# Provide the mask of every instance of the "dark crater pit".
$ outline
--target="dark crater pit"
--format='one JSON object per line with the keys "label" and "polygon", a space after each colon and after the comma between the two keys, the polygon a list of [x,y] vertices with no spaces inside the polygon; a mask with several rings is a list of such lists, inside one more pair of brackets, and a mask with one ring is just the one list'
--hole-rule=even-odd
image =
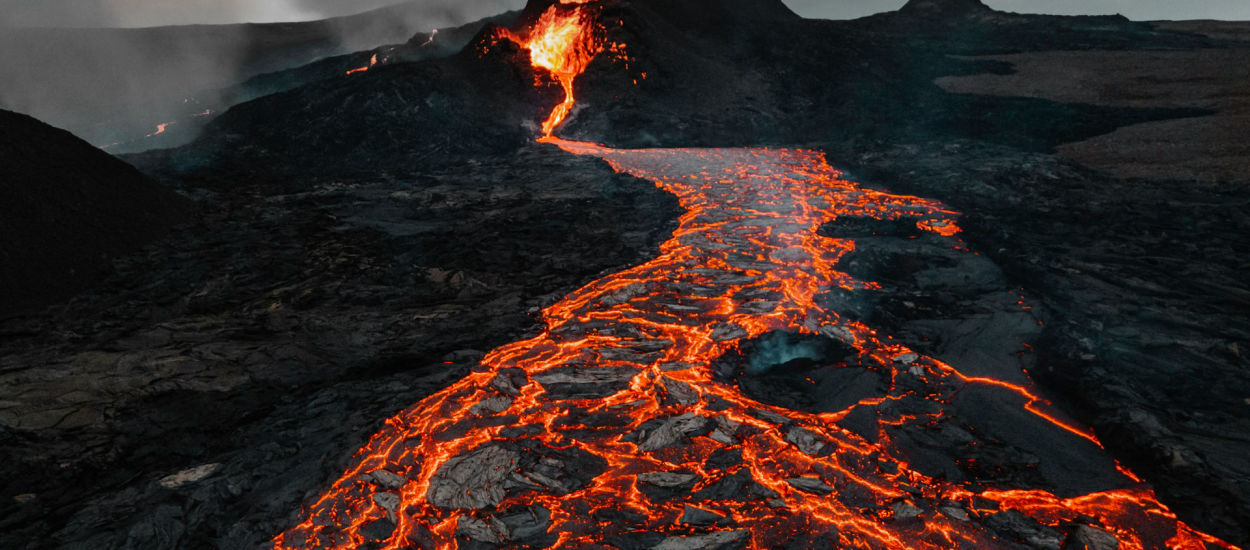
{"label": "dark crater pit", "polygon": [[888,388],[888,375],[869,369],[860,363],[857,350],[835,339],[821,336],[781,332],[772,332],[741,343],[738,349],[723,356],[713,366],[725,382],[737,385],[745,395],[760,402],[806,412],[821,413],[845,410],[864,399],[884,396]]}

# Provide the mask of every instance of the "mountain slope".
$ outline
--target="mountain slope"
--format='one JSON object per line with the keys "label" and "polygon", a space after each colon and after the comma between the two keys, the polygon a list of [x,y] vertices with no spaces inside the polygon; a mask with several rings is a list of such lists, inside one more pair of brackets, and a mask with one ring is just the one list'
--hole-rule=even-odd
{"label": "mountain slope", "polygon": [[132,157],[135,162],[172,177],[209,178],[218,182],[253,178],[258,174],[306,185],[313,180],[342,177],[413,173],[435,166],[463,162],[466,155],[508,152],[526,144],[536,131],[535,125],[559,99],[559,85],[535,86],[536,76],[525,52],[508,40],[498,26],[488,26],[460,53],[450,58],[380,66],[363,73],[344,75],[238,105],[210,124],[199,139],[183,148]]}
{"label": "mountain slope", "polygon": [[159,237],[191,211],[189,201],[155,183],[131,167],[67,133],[23,115],[0,110],[0,316],[60,299],[94,284],[109,272],[112,259]]}
{"label": "mountain slope", "polygon": [[258,75],[295,67],[323,58],[404,42],[418,32],[464,23],[463,15],[432,8],[421,2],[409,2],[356,15],[309,22],[223,25],[196,25],[124,29],[0,28],[0,75],[0,107],[29,114],[70,131],[99,146],[153,132],[158,123],[182,118],[217,106],[197,104],[195,98],[199,92],[227,87]]}

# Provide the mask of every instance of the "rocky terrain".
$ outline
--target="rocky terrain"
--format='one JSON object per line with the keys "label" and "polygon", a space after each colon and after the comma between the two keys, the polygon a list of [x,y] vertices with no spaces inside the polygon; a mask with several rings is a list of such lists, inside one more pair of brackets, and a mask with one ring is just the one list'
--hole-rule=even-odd
{"label": "rocky terrain", "polygon": [[341,471],[343,462],[390,414],[463,375],[490,349],[523,336],[534,324],[530,314],[598,274],[641,261],[670,230],[676,202],[649,183],[613,174],[605,166],[542,146],[533,146],[452,169],[427,171],[418,178],[364,179],[275,192],[234,180],[226,191],[184,188],[203,197],[205,220],[124,263],[109,284],[41,314],[7,318],[1,326],[0,370],[4,499],[0,540],[6,548],[250,548],[282,530],[305,498]]}
{"label": "rocky terrain", "polygon": [[128,165],[100,151],[67,132],[49,126],[27,116],[0,109],[0,295],[1,315],[41,306],[64,299],[95,284],[109,274],[114,260],[168,234],[171,227],[194,215],[192,202],[161,186]]}
{"label": "rocky terrain", "polygon": [[[42,312],[8,317],[0,331],[0,436],[4,475],[0,545],[18,548],[249,548],[298,523],[372,433],[396,429],[382,420],[446,386],[483,376],[484,352],[542,331],[534,314],[585,283],[654,257],[680,213],[672,196],[596,161],[533,143],[538,123],[560,98],[559,85],[536,78],[524,54],[499,27],[486,26],[452,57],[385,65],[304,85],[231,108],[186,147],[126,157],[146,173],[199,202],[205,218],[141,254],[116,261],[117,274],[105,286]],[[773,0],[637,0],[603,5],[604,39],[625,49],[597,57],[577,82],[578,107],[559,135],[622,147],[803,145],[826,152],[831,163],[867,187],[935,199],[961,212],[966,254],[912,225],[846,221],[825,226],[821,234],[857,242],[838,269],[881,285],[878,291],[822,294],[818,302],[934,360],[1024,384],[1032,377],[1065,412],[1092,427],[1111,455],[1156,487],[1160,499],[1191,526],[1243,546],[1250,538],[1247,359],[1247,195],[1235,144],[1206,129],[1236,123],[1244,101],[1231,74],[1208,62],[1190,73],[1161,71],[1185,59],[1240,59],[1237,26],[1155,25],[1113,17],[1073,18],[1003,14],[972,0],[914,0],[898,12],[848,22],[804,21]],[[901,426],[892,433],[908,463],[932,479],[1044,488],[1066,496],[1125,486],[1107,456],[1066,439],[1026,440],[1012,429],[1037,419],[999,415],[1001,398],[971,392],[938,427]],[[747,340],[720,360],[720,383],[764,404],[813,415],[842,410],[851,402],[914,388],[847,364],[844,343],[806,340],[784,332]],[[647,501],[665,510],[687,505],[665,533],[627,532],[617,547],[737,547],[744,539],[698,488],[714,487],[767,505],[772,495],[745,482],[741,460],[716,454],[694,471],[638,478]],[[1002,510],[915,499],[875,512],[895,518],[936,518],[1031,549],[1108,545],[1104,529],[1078,517],[1053,528]],[[566,488],[585,487],[606,466],[580,454],[541,464],[542,450],[500,445],[477,449],[443,472],[449,496],[474,475],[473,464],[515,463]],[[486,511],[458,524],[465,547],[495,547],[509,541],[543,547],[552,508]],[[713,437],[717,425],[688,419],[644,425],[632,438],[664,437],[656,453]],[[793,422],[763,415],[776,428],[721,434],[735,438],[778,437],[818,462],[831,460]],[[580,382],[575,373],[530,384],[580,400],[625,378]],[[444,509],[490,508],[535,487],[489,485],[481,503],[446,500]],[[658,380],[660,406],[719,406]],[[1122,149],[1183,152],[1143,173]],[[567,432],[589,439],[601,418],[570,411]],[[821,480],[795,476],[782,493],[827,495]],[[877,419],[849,414],[837,427],[868,438]],[[1161,144],[1123,135],[1161,124],[1178,132]],[[1042,78],[1063,61],[1081,68],[1078,82]],[[361,482],[384,495],[397,482],[380,469]],[[531,25],[548,3],[532,2],[512,26]],[[644,521],[628,514],[598,518],[620,528]],[[395,521],[370,523],[374,539],[394,533]],[[507,420],[491,403],[474,415]],[[1104,71],[1128,58],[1145,68]]]}
{"label": "rocky terrain", "polygon": [[1237,138],[1250,132],[1250,42],[1220,50],[1144,51],[1082,51],[1048,52],[981,57],[976,59],[1010,63],[1012,74],[947,77],[936,81],[947,91],[964,94],[1044,98],[1056,102],[1142,108],[1189,108],[1205,110],[1208,114],[1128,126],[1087,140],[1062,145],[1057,149],[1062,156],[1099,171],[1125,178],[1165,181],[1188,180],[1250,184],[1250,145]]}

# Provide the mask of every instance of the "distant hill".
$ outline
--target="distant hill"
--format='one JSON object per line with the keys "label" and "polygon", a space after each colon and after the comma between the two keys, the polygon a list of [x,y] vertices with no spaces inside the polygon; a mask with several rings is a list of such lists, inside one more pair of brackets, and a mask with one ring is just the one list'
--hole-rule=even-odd
{"label": "distant hill", "polygon": [[110,271],[112,257],[132,251],[164,235],[171,226],[185,219],[192,210],[192,203],[141,174],[137,170],[68,133],[21,114],[0,110],[0,316],[47,304],[69,296],[98,282]]}
{"label": "distant hill", "polygon": [[185,118],[208,108],[193,99],[196,93],[231,86],[261,74],[297,67],[319,59],[404,42],[419,32],[461,24],[477,16],[433,8],[421,2],[409,2],[356,15],[309,22],[291,23],[180,26],[122,29],[21,28],[0,30],[0,75],[0,107],[25,113],[67,129],[98,146],[154,131],[160,122]]}

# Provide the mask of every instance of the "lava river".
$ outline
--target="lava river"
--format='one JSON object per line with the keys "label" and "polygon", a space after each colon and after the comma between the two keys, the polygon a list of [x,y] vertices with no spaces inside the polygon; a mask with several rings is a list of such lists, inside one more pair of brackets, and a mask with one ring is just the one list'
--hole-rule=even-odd
{"label": "lava river", "polygon": [[[1018,411],[1076,445],[1100,446],[1091,432],[1066,421],[1024,383],[974,376],[893,343],[873,329],[820,307],[817,295],[837,287],[869,292],[877,286],[839,271],[839,261],[855,249],[854,241],[821,236],[817,229],[838,217],[908,220],[957,249],[956,212],[933,201],[869,190],[847,181],[816,152],[778,149],[619,150],[547,138],[570,153],[603,158],[618,171],[645,178],[677,196],[686,212],[658,258],[592,282],[544,310],[545,332],[492,351],[471,375],[391,419],[358,454],[345,474],[305,512],[303,521],[274,540],[278,548],[453,548],[457,547],[664,548],[1021,548],[1026,542],[1006,539],[984,519],[995,514],[1068,534],[1080,523],[1117,537],[1120,548],[1232,548],[1179,522],[1145,485],[1121,468],[1124,487],[1064,497],[1042,489],[948,480],[920,473],[891,439],[898,428],[922,428],[940,418],[952,397],[973,387],[1015,394]],[[715,373],[712,365],[747,341],[778,330],[836,340],[858,352],[858,364],[890,380],[888,395],[859,402],[842,411],[815,415],[755,402]],[[838,421],[864,409],[877,416],[882,427],[872,439],[841,428]],[[1033,547],[1059,547],[1056,539]]]}

